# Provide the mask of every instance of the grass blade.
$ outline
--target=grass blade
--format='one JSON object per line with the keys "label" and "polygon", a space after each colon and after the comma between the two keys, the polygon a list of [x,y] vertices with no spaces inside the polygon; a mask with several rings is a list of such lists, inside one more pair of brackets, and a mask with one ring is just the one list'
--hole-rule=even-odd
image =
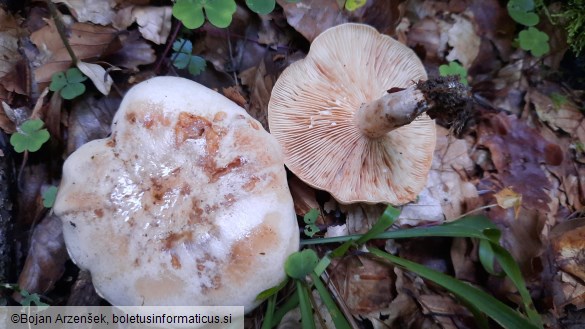
{"label": "grass blade", "polygon": [[376,256],[389,261],[401,267],[435,283],[445,288],[467,303],[473,305],[505,328],[523,328],[537,329],[539,327],[503,303],[492,296],[481,290],[442,273],[430,269],[424,266],[398,257],[374,248],[369,248],[369,251]]}
{"label": "grass blade", "polygon": [[319,277],[315,273],[311,273],[311,277],[316,288],[320,295],[322,301],[325,305],[330,313],[331,317],[336,329],[352,329],[349,323],[340,310],[327,289]]}
{"label": "grass blade", "polygon": [[309,289],[305,286],[301,280],[295,280],[297,291],[299,298],[299,305],[301,313],[301,323],[303,329],[316,329],[313,315],[313,311],[310,300],[309,295]]}

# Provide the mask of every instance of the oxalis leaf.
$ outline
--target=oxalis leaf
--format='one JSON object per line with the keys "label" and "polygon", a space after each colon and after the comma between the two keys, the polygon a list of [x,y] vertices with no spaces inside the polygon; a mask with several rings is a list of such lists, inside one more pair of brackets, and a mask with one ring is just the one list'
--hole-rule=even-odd
{"label": "oxalis leaf", "polygon": [[77,68],[71,68],[64,72],[59,72],[52,75],[51,82],[48,89],[54,92],[59,92],[62,98],[69,100],[81,95],[85,92],[85,86],[82,82],[88,78]]}
{"label": "oxalis leaf", "polygon": [[42,193],[43,205],[44,207],[49,208],[53,207],[56,197],[58,189],[56,186],[52,186],[48,188]]}
{"label": "oxalis leaf", "polygon": [[533,26],[539,23],[539,17],[535,12],[531,12],[535,7],[534,0],[510,0],[507,5],[508,12],[511,18],[517,22],[523,25],[528,26]]}
{"label": "oxalis leaf", "polygon": [[246,0],[246,3],[249,8],[253,11],[259,14],[264,15],[271,13],[274,9],[275,7],[275,0]]}
{"label": "oxalis leaf", "polygon": [[319,260],[317,255],[314,250],[310,249],[305,249],[305,250],[291,254],[287,259],[285,263],[285,271],[287,275],[294,279],[303,280],[307,275],[313,271]]}
{"label": "oxalis leaf", "polygon": [[173,49],[175,52],[172,56],[172,62],[175,67],[181,69],[187,68],[190,73],[194,75],[199,75],[205,70],[206,66],[206,61],[202,57],[191,54],[192,50],[192,45],[191,41],[183,39],[179,39],[173,43]]}
{"label": "oxalis leaf", "polygon": [[42,129],[44,122],[39,119],[25,121],[18,129],[19,130],[10,137],[10,142],[16,152],[21,153],[25,151],[34,152],[38,151],[44,143],[48,141],[50,137],[50,135],[47,129]]}
{"label": "oxalis leaf", "polygon": [[367,0],[347,0],[345,3],[345,9],[349,11],[354,11],[358,9],[366,4]]}
{"label": "oxalis leaf", "polygon": [[530,51],[533,56],[539,57],[549,52],[550,48],[548,43],[549,37],[547,34],[541,31],[534,27],[529,27],[519,33],[519,45],[523,50]]}
{"label": "oxalis leaf", "polygon": [[221,28],[228,27],[231,23],[232,17],[236,10],[236,5],[235,0],[177,0],[172,10],[174,16],[182,22],[184,26],[190,29],[194,29],[203,25],[206,17],[209,22],[215,26]]}
{"label": "oxalis leaf", "polygon": [[467,74],[468,76],[467,70],[457,62],[456,61],[452,61],[447,65],[444,64],[439,67],[439,72],[441,77],[442,76],[456,75],[460,77],[460,82],[465,85],[468,85],[467,78]]}

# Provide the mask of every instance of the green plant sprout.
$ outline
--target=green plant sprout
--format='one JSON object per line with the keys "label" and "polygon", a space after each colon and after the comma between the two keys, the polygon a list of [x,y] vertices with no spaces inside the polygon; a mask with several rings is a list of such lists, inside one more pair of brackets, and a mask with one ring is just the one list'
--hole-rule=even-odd
{"label": "green plant sprout", "polygon": [[507,7],[508,13],[512,19],[518,23],[528,27],[519,33],[518,42],[520,48],[531,53],[535,57],[539,57],[549,52],[550,51],[549,40],[549,36],[534,26],[539,23],[540,19],[538,15],[534,11],[536,8],[534,0],[509,0]]}
{"label": "green plant sprout", "polygon": [[528,27],[527,29],[523,30],[519,33],[519,45],[523,50],[530,51],[533,56],[538,57],[542,56],[550,51],[549,40],[549,36],[545,33],[541,31],[534,27]]}
{"label": "green plant sprout", "polygon": [[554,92],[549,95],[555,109],[558,109],[564,105],[568,103],[568,98],[565,96],[557,92]]}
{"label": "green plant sprout", "polygon": [[[427,237],[455,237],[474,238],[480,241],[479,251],[481,262],[488,273],[507,276],[517,289],[521,298],[523,313],[510,307],[482,290],[445,274],[372,247],[367,248],[369,255],[398,266],[438,285],[449,291],[461,301],[475,317],[478,328],[489,328],[487,316],[504,328],[543,328],[542,320],[535,309],[518,265],[506,249],[500,246],[500,230],[485,216],[467,216],[456,221],[432,227],[423,227],[386,231],[398,217],[401,211],[389,206],[377,222],[366,234],[305,240],[300,241],[302,246],[329,243],[343,243],[320,260],[316,253],[310,248],[290,255],[285,264],[285,272],[295,283],[296,292],[277,310],[275,306],[277,286],[262,293],[263,297],[270,299],[265,318],[270,322],[263,324],[262,329],[272,328],[277,325],[287,311],[299,305],[301,312],[302,328],[315,328],[309,295],[313,287],[317,290],[323,302],[327,307],[337,328],[349,328],[347,321],[341,314],[335,302],[331,297],[320,277],[330,262],[330,258],[343,257],[350,248],[359,248],[371,239],[393,239]],[[497,263],[503,273],[495,273],[493,265]],[[284,287],[286,282],[278,286]],[[307,281],[308,276],[311,280]]]}
{"label": "green plant sprout", "polygon": [[305,214],[303,219],[306,225],[305,226],[304,232],[308,237],[312,237],[321,230],[314,224],[319,216],[319,212],[318,210],[313,208],[310,211]]}
{"label": "green plant sprout", "polygon": [[206,18],[210,23],[219,28],[227,28],[231,23],[233,14],[235,13],[237,7],[235,1],[236,0],[177,0],[172,9],[173,16],[182,22],[184,26],[190,29],[195,29],[201,27],[204,23]]}
{"label": "green plant sprout", "polygon": [[189,72],[193,75],[199,75],[205,70],[206,66],[206,60],[199,56],[192,55],[192,45],[191,41],[184,39],[177,39],[173,44],[173,48],[174,52],[171,57],[172,59],[172,63],[175,67],[179,69],[183,69],[187,68]]}
{"label": "green plant sprout", "polygon": [[34,305],[40,307],[39,310],[48,307],[49,305],[41,301],[41,296],[36,293],[29,293],[27,290],[20,288],[18,284],[2,283],[4,284],[0,284],[0,288],[12,290],[18,292],[23,298],[18,302],[23,306],[32,306]]}
{"label": "green plant sprout", "polygon": [[26,151],[31,152],[35,152],[39,150],[45,142],[49,141],[50,135],[47,129],[42,129],[44,122],[39,119],[31,119],[24,122],[18,127],[16,132],[10,137],[10,142],[16,152],[21,153]]}
{"label": "green plant sprout", "polygon": [[576,56],[580,56],[585,46],[585,0],[571,0],[563,3],[561,12],[551,15],[556,18],[560,18],[563,25],[564,25],[567,32],[567,42],[571,47]]}
{"label": "green plant sprout", "polygon": [[455,75],[460,77],[460,82],[465,85],[469,85],[467,79],[468,73],[466,69],[457,62],[456,61],[452,61],[447,65],[444,64],[439,67],[439,72],[440,76],[444,76]]}
{"label": "green plant sprout", "polygon": [[86,80],[87,78],[79,69],[75,68],[71,68],[64,72],[59,72],[52,75],[51,82],[48,89],[54,92],[59,92],[62,98],[69,100],[73,99],[81,95],[85,92],[86,88],[82,82]]}
{"label": "green plant sprout", "polygon": [[539,23],[539,16],[533,12],[535,9],[535,5],[533,0],[510,0],[507,5],[507,9],[510,16],[513,20],[525,26],[534,26]]}
{"label": "green plant sprout", "polygon": [[46,208],[52,208],[54,204],[56,197],[58,189],[56,186],[51,186],[48,188],[42,193],[43,205]]}
{"label": "green plant sprout", "polygon": [[347,0],[345,3],[345,9],[349,11],[354,11],[358,9],[366,4],[367,0]]}

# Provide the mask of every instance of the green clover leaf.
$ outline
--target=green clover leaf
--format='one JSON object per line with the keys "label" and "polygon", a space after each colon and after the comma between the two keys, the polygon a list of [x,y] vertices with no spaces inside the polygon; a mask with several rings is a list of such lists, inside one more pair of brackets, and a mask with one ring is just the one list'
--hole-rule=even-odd
{"label": "green clover leaf", "polygon": [[191,41],[183,39],[179,39],[173,43],[173,49],[175,52],[172,56],[173,60],[172,62],[175,67],[181,69],[187,68],[190,73],[194,75],[199,75],[205,70],[206,66],[206,61],[202,57],[191,54],[192,50],[192,45]]}
{"label": "green clover leaf", "polygon": [[49,140],[50,135],[47,129],[41,129],[44,124],[42,120],[38,119],[25,121],[18,129],[18,131],[11,136],[10,141],[17,153],[21,153],[25,151],[33,152],[38,151],[45,142]]}
{"label": "green clover leaf", "polygon": [[550,48],[548,43],[549,37],[547,34],[533,27],[529,27],[519,33],[519,45],[523,50],[530,51],[533,56],[539,57],[549,52]]}
{"label": "green clover leaf", "polygon": [[367,0],[347,0],[345,3],[345,9],[349,11],[354,11],[363,6],[366,4]]}
{"label": "green clover leaf", "polygon": [[535,12],[531,12],[535,7],[534,0],[510,0],[507,5],[508,12],[511,18],[515,21],[523,25],[528,26],[533,26],[539,23],[539,17]]}
{"label": "green clover leaf", "polygon": [[48,188],[42,193],[43,205],[45,208],[49,208],[53,207],[56,197],[58,189],[56,186],[52,186]]}
{"label": "green clover leaf", "polygon": [[85,92],[85,86],[82,82],[86,80],[87,78],[79,69],[75,68],[71,68],[64,72],[60,72],[53,74],[49,88],[52,92],[59,92],[62,98],[69,100],[81,95]]}
{"label": "green clover leaf", "polygon": [[222,28],[229,26],[232,20],[232,17],[236,10],[236,5],[235,0],[177,0],[172,10],[174,16],[182,22],[184,26],[190,29],[194,29],[202,26],[206,16],[210,23],[217,27]]}
{"label": "green clover leaf", "polygon": [[265,15],[270,13],[274,10],[275,6],[275,0],[246,0],[247,5],[252,11],[257,13],[261,15]]}
{"label": "green clover leaf", "polygon": [[287,275],[294,279],[303,279],[310,273],[314,270],[316,266],[319,261],[319,259],[315,251],[311,249],[305,249],[305,250],[291,254],[287,259],[285,263],[285,271]]}
{"label": "green clover leaf", "polygon": [[457,62],[456,61],[452,61],[447,65],[441,65],[439,68],[440,77],[441,76],[458,75],[460,78],[460,82],[465,85],[468,85],[467,78],[467,70]]}

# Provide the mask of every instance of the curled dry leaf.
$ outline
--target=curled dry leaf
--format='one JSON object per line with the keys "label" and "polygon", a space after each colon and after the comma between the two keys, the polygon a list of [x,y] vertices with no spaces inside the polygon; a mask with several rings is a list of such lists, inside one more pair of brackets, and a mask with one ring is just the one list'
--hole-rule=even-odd
{"label": "curled dry leaf", "polygon": [[495,194],[495,196],[498,206],[505,209],[514,207],[514,213],[516,218],[518,218],[519,213],[522,202],[522,195],[517,193],[510,187],[506,187],[500,191]]}
{"label": "curled dry leaf", "polygon": [[144,38],[153,42],[156,44],[162,44],[166,42],[171,28],[172,8],[169,6],[158,7],[150,6],[129,6],[117,12],[113,22],[114,27],[120,30],[124,30],[134,22],[138,24],[138,29]]}
{"label": "curled dry leaf", "polygon": [[271,72],[267,72],[266,60],[264,58],[257,67],[253,67],[241,73],[240,76],[243,84],[248,86],[250,93],[250,101],[248,109],[248,113],[260,122],[264,128],[268,130],[267,113],[268,103],[270,99],[272,89],[277,78],[277,73],[275,69],[271,70]]}
{"label": "curled dry leaf", "polygon": [[97,64],[88,63],[80,61],[76,64],[80,71],[90,79],[98,90],[103,94],[108,96],[113,81],[109,74],[105,70],[104,68]]}
{"label": "curled dry leaf", "polygon": [[61,222],[57,217],[50,215],[43,220],[40,224],[35,227],[30,244],[30,247],[23,270],[20,274],[18,281],[19,287],[26,290],[31,293],[44,293],[50,290],[63,274],[65,262],[68,258],[63,236]]}
{"label": "curled dry leaf", "polygon": [[[46,83],[51,81],[51,77],[54,73],[66,70],[70,65],[71,59],[52,21],[48,21],[48,25],[32,33],[31,40],[37,47],[41,53],[34,59],[40,59],[40,66],[34,70],[34,78],[37,83]],[[71,32],[68,39],[72,49],[79,60],[86,60],[95,59],[105,55],[110,52],[116,50],[114,43],[116,39],[117,33],[115,29],[109,27],[105,27],[84,23],[73,23],[70,28]]]}
{"label": "curled dry leaf", "polygon": [[116,5],[116,0],[102,0],[98,1],[92,0],[51,0],[55,3],[63,3],[68,7],[75,18],[80,22],[89,22],[101,25],[107,25],[111,23],[115,13],[113,9]]}

